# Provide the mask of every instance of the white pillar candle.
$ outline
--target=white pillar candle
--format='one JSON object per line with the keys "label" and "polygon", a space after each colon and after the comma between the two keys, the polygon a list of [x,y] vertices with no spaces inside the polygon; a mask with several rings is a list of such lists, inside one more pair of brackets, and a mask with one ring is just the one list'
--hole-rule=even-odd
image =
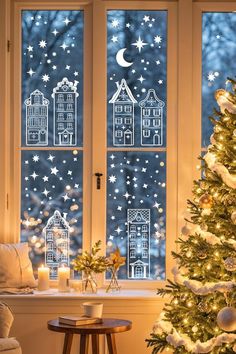
{"label": "white pillar candle", "polygon": [[59,267],[58,270],[58,291],[62,292],[66,292],[70,290],[69,282],[70,276],[70,269],[71,268],[63,266],[65,267]]}
{"label": "white pillar candle", "polygon": [[50,286],[49,285],[49,268],[43,265],[39,268],[38,269],[38,289],[39,291],[48,290]]}

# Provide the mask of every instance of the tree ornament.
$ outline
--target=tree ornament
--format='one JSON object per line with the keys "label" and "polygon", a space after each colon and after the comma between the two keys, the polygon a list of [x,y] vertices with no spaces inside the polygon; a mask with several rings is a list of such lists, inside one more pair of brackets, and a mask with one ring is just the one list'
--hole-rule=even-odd
{"label": "tree ornament", "polygon": [[186,257],[189,258],[193,257],[192,256],[192,252],[193,251],[189,250],[186,252]]}
{"label": "tree ornament", "polygon": [[222,113],[224,114],[226,109],[228,111],[231,113],[235,114],[236,112],[236,106],[233,101],[232,98],[232,94],[223,89],[220,89],[215,92],[215,97]]}
{"label": "tree ornament", "polygon": [[214,135],[213,133],[210,137],[210,141],[212,145],[213,143],[213,145],[216,144],[216,141],[214,137]]}
{"label": "tree ornament", "polygon": [[236,211],[234,211],[231,215],[231,219],[234,225],[236,225]]}
{"label": "tree ornament", "polygon": [[220,310],[217,316],[217,323],[219,327],[223,330],[227,332],[232,332],[236,330],[236,308],[232,307],[224,307],[224,308]]}
{"label": "tree ornament", "polygon": [[192,332],[195,333],[198,331],[198,327],[196,325],[192,327]]}
{"label": "tree ornament", "polygon": [[191,231],[191,227],[190,226],[186,224],[186,225],[182,227],[181,232],[181,234],[185,236],[189,236]]}
{"label": "tree ornament", "polygon": [[207,258],[207,253],[205,249],[201,249],[203,250],[198,250],[197,255],[198,258],[202,260]]}
{"label": "tree ornament", "polygon": [[200,312],[204,313],[208,313],[210,312],[210,308],[208,303],[206,301],[202,300],[198,305],[198,308]]}
{"label": "tree ornament", "polygon": [[200,198],[199,200],[199,204],[201,208],[206,209],[207,209],[211,208],[213,203],[213,199],[211,195],[207,194],[203,194]]}
{"label": "tree ornament", "polygon": [[[208,226],[205,224],[201,224],[200,227],[202,231],[207,231],[208,230]],[[208,214],[207,213],[207,215],[208,215]]]}
{"label": "tree ornament", "polygon": [[224,266],[227,271],[232,271],[230,272],[236,271],[236,258],[231,257],[227,257],[224,261]]}

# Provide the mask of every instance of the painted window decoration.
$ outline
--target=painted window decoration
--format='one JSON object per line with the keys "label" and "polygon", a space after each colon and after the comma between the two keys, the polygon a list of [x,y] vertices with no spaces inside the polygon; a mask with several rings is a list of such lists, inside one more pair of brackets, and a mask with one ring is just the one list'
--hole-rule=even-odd
{"label": "painted window decoration", "polygon": [[76,146],[82,146],[82,139],[83,90],[83,11],[40,11],[24,10],[22,13],[22,131],[22,146],[36,147],[57,146],[65,147]]}
{"label": "painted window decoration", "polygon": [[29,243],[30,249],[30,253],[35,269],[41,264],[46,264],[50,269],[51,278],[56,278],[58,266],[63,263],[69,266],[71,260],[82,246],[82,177],[80,172],[82,168],[82,153],[76,150],[70,151],[26,150],[22,152],[22,170],[21,223],[21,241]]}
{"label": "painted window decoration", "polygon": [[234,39],[236,35],[236,12],[205,12],[202,16],[202,146],[205,147],[210,143],[210,137],[212,130],[212,125],[208,118],[212,113],[211,109],[209,112],[209,107],[214,107],[218,109],[215,104],[214,93],[218,88],[224,88],[227,83],[227,77],[235,78],[236,68],[236,63],[235,59],[236,51],[236,45]]}
{"label": "painted window decoration", "polygon": [[165,240],[166,218],[165,214],[166,208],[166,152],[148,152],[130,151],[122,152],[113,151],[108,153],[107,210],[107,242],[108,252],[118,246],[127,260],[126,267],[121,267],[119,271],[119,277],[123,279],[137,280],[138,279],[156,279],[160,280],[165,279]]}
{"label": "painted window decoration", "polygon": [[[166,57],[167,35],[167,11],[145,11],[123,10],[108,10],[107,15],[107,85],[108,89],[107,114],[107,135],[108,147],[165,147],[166,143]],[[147,118],[150,122],[149,126],[146,125]]]}

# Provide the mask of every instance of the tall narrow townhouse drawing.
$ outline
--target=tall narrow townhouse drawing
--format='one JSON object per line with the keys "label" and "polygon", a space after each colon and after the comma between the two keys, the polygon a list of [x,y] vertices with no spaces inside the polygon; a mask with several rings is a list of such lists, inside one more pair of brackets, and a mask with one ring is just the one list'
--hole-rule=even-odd
{"label": "tall narrow townhouse drawing", "polygon": [[144,279],[150,277],[150,209],[128,209],[127,217],[128,237],[128,265],[127,263],[128,271],[128,278],[135,279]]}
{"label": "tall narrow townhouse drawing", "polygon": [[31,93],[29,98],[24,101],[26,108],[26,146],[33,146],[37,145],[42,146],[48,146],[48,112],[49,100],[45,98],[43,93],[37,89]]}
{"label": "tall narrow townhouse drawing", "polygon": [[162,146],[163,142],[163,108],[166,104],[158,98],[154,89],[149,89],[147,95],[144,100],[143,100],[138,104],[141,108],[141,146]]}
{"label": "tall narrow townhouse drawing", "polygon": [[69,252],[70,232],[70,228],[68,222],[62,217],[60,212],[57,209],[49,219],[43,231],[45,239],[45,249],[46,247],[45,256],[45,263],[50,270],[50,278],[57,278],[57,271],[60,264],[65,264],[66,266],[70,266]]}
{"label": "tall narrow townhouse drawing", "polygon": [[117,90],[109,102],[113,104],[113,146],[134,146],[134,106],[137,102],[134,97],[125,79],[122,79],[120,84],[117,82]]}
{"label": "tall narrow townhouse drawing", "polygon": [[66,77],[62,81],[57,83],[57,86],[53,90],[52,96],[53,100],[53,109],[54,131],[54,146],[75,146],[77,143],[77,124],[78,126],[77,117],[77,98],[79,95],[77,91],[77,87],[74,83],[69,81]]}

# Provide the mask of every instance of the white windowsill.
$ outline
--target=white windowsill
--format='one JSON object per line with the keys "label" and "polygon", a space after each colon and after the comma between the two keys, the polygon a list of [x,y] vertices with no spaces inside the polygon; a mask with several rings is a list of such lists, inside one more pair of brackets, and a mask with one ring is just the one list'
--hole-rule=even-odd
{"label": "white windowsill", "polygon": [[41,291],[35,290],[33,294],[17,294],[13,295],[13,294],[0,295],[0,299],[13,299],[17,298],[38,299],[43,298],[48,299],[46,298],[63,299],[77,299],[81,298],[81,299],[85,298],[98,299],[110,299],[108,298],[117,299],[132,299],[143,300],[148,299],[159,300],[162,298],[156,295],[156,290],[132,290],[130,289],[126,290],[122,290],[119,292],[113,292],[106,293],[105,289],[99,289],[96,294],[84,294],[80,292],[73,291],[69,292],[60,292],[56,289],[50,289],[46,291]]}

